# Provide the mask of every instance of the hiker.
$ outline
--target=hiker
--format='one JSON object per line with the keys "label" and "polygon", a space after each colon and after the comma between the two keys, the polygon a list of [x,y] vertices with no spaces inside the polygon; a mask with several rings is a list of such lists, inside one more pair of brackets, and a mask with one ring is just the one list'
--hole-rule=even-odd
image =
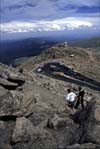
{"label": "hiker", "polygon": [[75,108],[76,108],[76,110],[81,102],[82,109],[84,109],[84,98],[83,100],[85,92],[80,86],[78,89],[77,100]]}
{"label": "hiker", "polygon": [[51,57],[54,59],[56,58],[55,54]]}
{"label": "hiker", "polygon": [[23,73],[23,68],[19,68],[18,72]]}
{"label": "hiker", "polygon": [[39,67],[37,70],[38,73],[42,72],[42,68]]}
{"label": "hiker", "polygon": [[68,90],[67,89],[68,93],[66,97],[66,101],[68,102],[68,106],[73,110],[74,113],[75,111],[74,106],[76,99],[77,95],[76,97],[76,94],[69,89]]}

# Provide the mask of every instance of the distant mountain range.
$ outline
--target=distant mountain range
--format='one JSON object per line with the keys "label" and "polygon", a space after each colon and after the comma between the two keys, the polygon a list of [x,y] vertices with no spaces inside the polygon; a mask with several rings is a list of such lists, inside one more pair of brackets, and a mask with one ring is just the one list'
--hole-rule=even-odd
{"label": "distant mountain range", "polygon": [[41,38],[28,38],[30,39],[26,39],[14,41],[10,40],[12,41],[2,41],[0,44],[0,62],[10,65],[8,64],[12,64],[15,59],[25,57],[34,56],[42,52],[43,50],[48,48],[54,45],[55,44],[57,43],[55,42]]}
{"label": "distant mountain range", "polygon": [[86,48],[100,48],[100,37],[96,37],[96,38],[87,39],[81,40],[74,42],[69,43],[69,45],[74,46],[76,46]]}
{"label": "distant mountain range", "polygon": [[[92,48],[96,47],[96,49],[100,54],[100,37],[89,39],[85,39],[78,41],[77,40],[82,38],[75,39],[76,36],[67,38],[66,36],[56,36],[52,37],[46,37],[30,38],[26,39],[14,40],[5,41],[5,40],[0,42],[0,62],[4,63],[9,65],[14,63],[15,59],[20,58],[34,56],[40,54],[42,51],[47,49],[55,45],[56,44],[62,43],[66,41],[68,41],[68,44],[71,46],[77,46],[87,48],[92,47]],[[73,38],[73,40],[71,39]]]}

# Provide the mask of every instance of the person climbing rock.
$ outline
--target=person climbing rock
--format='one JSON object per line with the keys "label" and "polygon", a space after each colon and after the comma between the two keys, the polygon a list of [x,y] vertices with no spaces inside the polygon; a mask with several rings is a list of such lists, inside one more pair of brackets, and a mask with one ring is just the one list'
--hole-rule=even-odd
{"label": "person climbing rock", "polygon": [[76,97],[76,94],[69,89],[67,90],[68,92],[67,96],[65,96],[67,103],[68,101],[68,105],[72,110],[74,112],[75,112],[75,108],[74,107],[77,95]]}
{"label": "person climbing rock", "polygon": [[81,88],[83,87],[79,87],[78,90],[77,96],[77,100],[75,108],[76,108],[76,110],[81,102],[82,109],[84,109],[84,97],[85,91]]}

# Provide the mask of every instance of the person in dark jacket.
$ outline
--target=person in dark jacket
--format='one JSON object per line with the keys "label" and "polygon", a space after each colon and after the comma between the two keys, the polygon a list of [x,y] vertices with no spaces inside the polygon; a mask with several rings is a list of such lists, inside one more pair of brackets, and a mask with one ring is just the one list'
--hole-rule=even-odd
{"label": "person in dark jacket", "polygon": [[84,97],[85,91],[80,87],[79,86],[78,91],[77,100],[75,108],[76,108],[76,110],[81,102],[82,109],[84,109]]}

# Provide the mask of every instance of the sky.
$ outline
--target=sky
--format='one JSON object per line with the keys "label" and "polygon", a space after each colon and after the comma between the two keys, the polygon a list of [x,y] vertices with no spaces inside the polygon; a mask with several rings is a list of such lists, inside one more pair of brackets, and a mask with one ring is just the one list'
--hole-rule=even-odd
{"label": "sky", "polygon": [[37,32],[45,31],[43,32],[62,30],[78,30],[76,29],[85,30],[90,30],[88,29],[98,30],[100,25],[100,0],[0,0],[0,24],[1,32],[6,33],[35,32],[39,31]]}

